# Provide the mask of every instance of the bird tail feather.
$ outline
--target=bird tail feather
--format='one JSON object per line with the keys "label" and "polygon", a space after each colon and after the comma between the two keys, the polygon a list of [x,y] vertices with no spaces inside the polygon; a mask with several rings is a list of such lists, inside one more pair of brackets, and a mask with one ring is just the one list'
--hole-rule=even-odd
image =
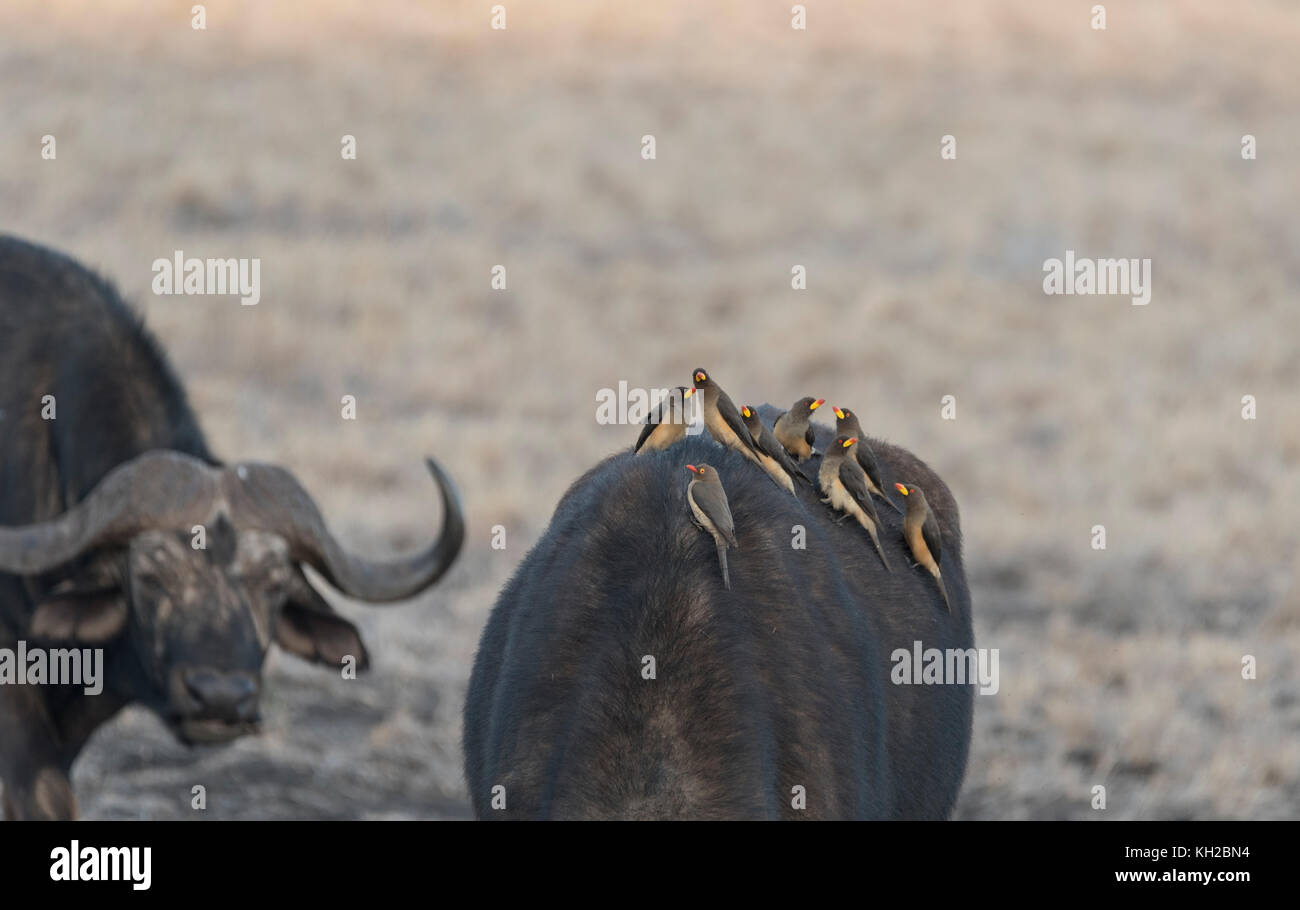
{"label": "bird tail feather", "polygon": [[729,572],[727,558],[727,547],[720,542],[717,542],[717,551],[725,588],[730,591]]}
{"label": "bird tail feather", "polygon": [[953,614],[952,608],[946,588],[941,575],[936,572],[935,576],[937,584],[945,602],[945,604],[950,615]]}
{"label": "bird tail feather", "polygon": [[892,573],[892,568],[888,562],[878,536],[877,530],[873,527],[867,527],[869,533],[882,562],[888,571]]}

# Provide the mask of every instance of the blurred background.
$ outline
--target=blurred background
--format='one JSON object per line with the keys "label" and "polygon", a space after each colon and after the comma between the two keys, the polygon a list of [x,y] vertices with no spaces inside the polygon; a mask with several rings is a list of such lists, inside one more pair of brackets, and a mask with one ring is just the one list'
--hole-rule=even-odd
{"label": "blurred background", "polygon": [[[341,604],[368,637],[375,669],[355,682],[274,654],[263,735],[219,749],[185,750],[147,712],[132,708],[95,736],[74,772],[88,818],[190,818],[190,787],[208,788],[208,817],[468,817],[459,746],[464,691],[479,634],[497,591],[544,528],[560,493],[589,465],[636,440],[637,428],[595,423],[598,388],[688,384],[691,367],[706,365],[739,403],[787,404],[807,393],[859,410],[869,433],[910,448],[944,477],[960,503],[978,646],[1000,649],[1001,692],[976,699],[974,744],[957,818],[1274,818],[1300,815],[1300,594],[1296,589],[1300,447],[1300,178],[1300,6],[1292,2],[1109,2],[1105,31],[1091,28],[1091,2],[808,3],[806,31],[792,30],[790,2],[506,2],[507,29],[492,30],[489,2],[208,2],[206,30],[192,29],[190,3],[5,0],[0,14],[0,228],[58,248],[112,277],[165,343],[220,456],[281,462],[300,477],[345,543],[373,556],[419,545],[436,532],[437,499],[419,460],[436,454],[461,484],[472,536],[454,573],[420,601],[384,610]],[[1122,296],[1045,296],[1042,263],[1070,249],[1089,257],[1151,258],[1155,288],[1146,308]],[[186,256],[262,258],[262,301],[151,295],[153,259]],[[357,397],[357,421],[340,420],[341,396]],[[1258,658],[1258,680],[1242,680],[1242,656]],[[1256,136],[1258,160],[1242,160],[1242,135]],[[1256,396],[1258,420],[1242,420],[1242,395]],[[1090,808],[1094,785],[1107,786],[1107,811]],[[356,136],[357,160],[340,158],[342,136]],[[792,266],[807,268],[807,290],[791,290]],[[56,136],[57,160],[40,158],[44,134]],[[957,159],[940,159],[942,136],[956,137]],[[489,285],[496,264],[507,267],[507,291]],[[944,395],[956,396],[956,420],[940,419]],[[506,528],[506,550],[490,548],[492,526]],[[644,135],[655,136],[656,159],[641,158]],[[1100,523],[1108,548],[1090,546]]]}

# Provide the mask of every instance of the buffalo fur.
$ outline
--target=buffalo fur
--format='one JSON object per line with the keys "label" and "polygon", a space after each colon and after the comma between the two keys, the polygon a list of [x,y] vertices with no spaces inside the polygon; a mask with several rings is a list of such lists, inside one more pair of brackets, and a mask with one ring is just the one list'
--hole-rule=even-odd
{"label": "buffalo fur", "polygon": [[[586,473],[563,495],[548,529],[501,593],[483,634],[469,685],[464,727],[465,762],[472,803],[479,818],[945,818],[953,808],[966,765],[972,719],[973,685],[894,685],[889,678],[894,648],[973,648],[970,596],[963,570],[958,510],[948,488],[924,463],[905,450],[871,439],[889,491],[896,480],[922,487],[942,528],[942,569],[955,613],[950,617],[932,577],[912,565],[902,534],[902,516],[880,504],[880,537],[895,571],[886,572],[863,529],[851,521],[840,524],[812,487],[800,483],[797,500],[771,483],[762,470],[704,436],[659,452],[614,454]],[[713,540],[693,524],[684,491],[690,478],[686,463],[716,466],[730,501],[740,548],[730,552],[732,591],[723,590]],[[806,550],[792,548],[795,525],[806,528]],[[819,451],[831,443],[833,432],[816,424]],[[655,659],[655,679],[642,678],[645,656]],[[805,788],[806,809],[793,808],[797,787]],[[761,409],[769,426],[776,411]]]}
{"label": "buffalo fur", "polygon": [[[113,467],[153,448],[175,449],[216,465],[182,388],[160,347],[108,282],[63,255],[10,237],[0,236],[0,525],[19,525],[49,520],[84,498]],[[115,694],[139,684],[140,668],[118,647],[106,651],[104,672],[112,688],[91,699],[75,687],[0,687],[0,776],[6,783],[4,814],[10,817],[70,817],[76,805],[66,777],[73,760],[92,731],[130,700]],[[37,580],[0,573],[0,647],[10,648],[26,635],[38,597],[87,567],[81,562]],[[44,396],[52,396],[56,419],[43,419]]]}

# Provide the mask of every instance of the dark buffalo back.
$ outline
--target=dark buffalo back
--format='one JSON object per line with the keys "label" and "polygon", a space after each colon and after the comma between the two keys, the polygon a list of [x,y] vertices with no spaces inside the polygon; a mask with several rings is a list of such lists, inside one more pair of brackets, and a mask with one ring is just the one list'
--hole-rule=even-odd
{"label": "dark buffalo back", "polygon": [[[832,818],[945,817],[955,802],[969,746],[973,688],[969,685],[901,686],[889,682],[894,648],[971,648],[970,598],[962,569],[956,507],[943,483],[908,452],[876,442],[886,482],[905,479],[926,489],[944,528],[943,570],[956,615],[949,618],[931,578],[908,567],[900,516],[881,505],[881,537],[895,571],[887,573],[860,526],[840,524],[811,488],[800,485],[798,502],[739,456],[699,437],[658,453],[613,455],[587,473],[562,498],[550,526],[500,596],[483,636],[469,688],[463,741],[472,800],[479,817]],[[687,463],[715,465],[729,496],[740,547],[729,555],[733,590],[722,587],[712,539],[693,525],[685,498]],[[796,524],[806,528],[806,550],[792,548]],[[505,810],[492,809],[493,787],[504,786]],[[806,791],[806,810],[792,808],[795,786]],[[655,680],[642,678],[645,656],[655,658]],[[819,448],[830,442],[830,431],[819,428]]]}

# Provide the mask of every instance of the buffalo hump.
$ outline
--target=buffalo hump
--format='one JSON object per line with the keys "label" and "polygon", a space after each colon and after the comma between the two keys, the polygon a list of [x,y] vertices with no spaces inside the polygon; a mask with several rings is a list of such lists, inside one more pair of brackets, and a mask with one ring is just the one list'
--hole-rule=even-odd
{"label": "buffalo hump", "polygon": [[[861,527],[840,523],[814,490],[800,485],[797,501],[741,457],[702,438],[692,438],[659,453],[612,455],[582,476],[561,499],[549,527],[502,592],[482,636],[466,701],[464,742],[467,776],[476,813],[483,818],[944,818],[952,811],[970,747],[972,685],[895,685],[889,677],[895,648],[973,648],[969,594],[964,576],[956,505],[943,482],[909,452],[873,440],[888,485],[903,478],[927,490],[945,537],[943,570],[954,604],[950,618],[929,575],[916,570],[886,572]],[[722,589],[712,539],[693,524],[685,498],[689,462],[716,466],[732,506],[739,546],[731,555],[732,591]],[[909,567],[899,514],[881,508],[881,541],[899,567]],[[833,434],[819,426],[819,451]],[[803,527],[804,549],[794,546]]]}

